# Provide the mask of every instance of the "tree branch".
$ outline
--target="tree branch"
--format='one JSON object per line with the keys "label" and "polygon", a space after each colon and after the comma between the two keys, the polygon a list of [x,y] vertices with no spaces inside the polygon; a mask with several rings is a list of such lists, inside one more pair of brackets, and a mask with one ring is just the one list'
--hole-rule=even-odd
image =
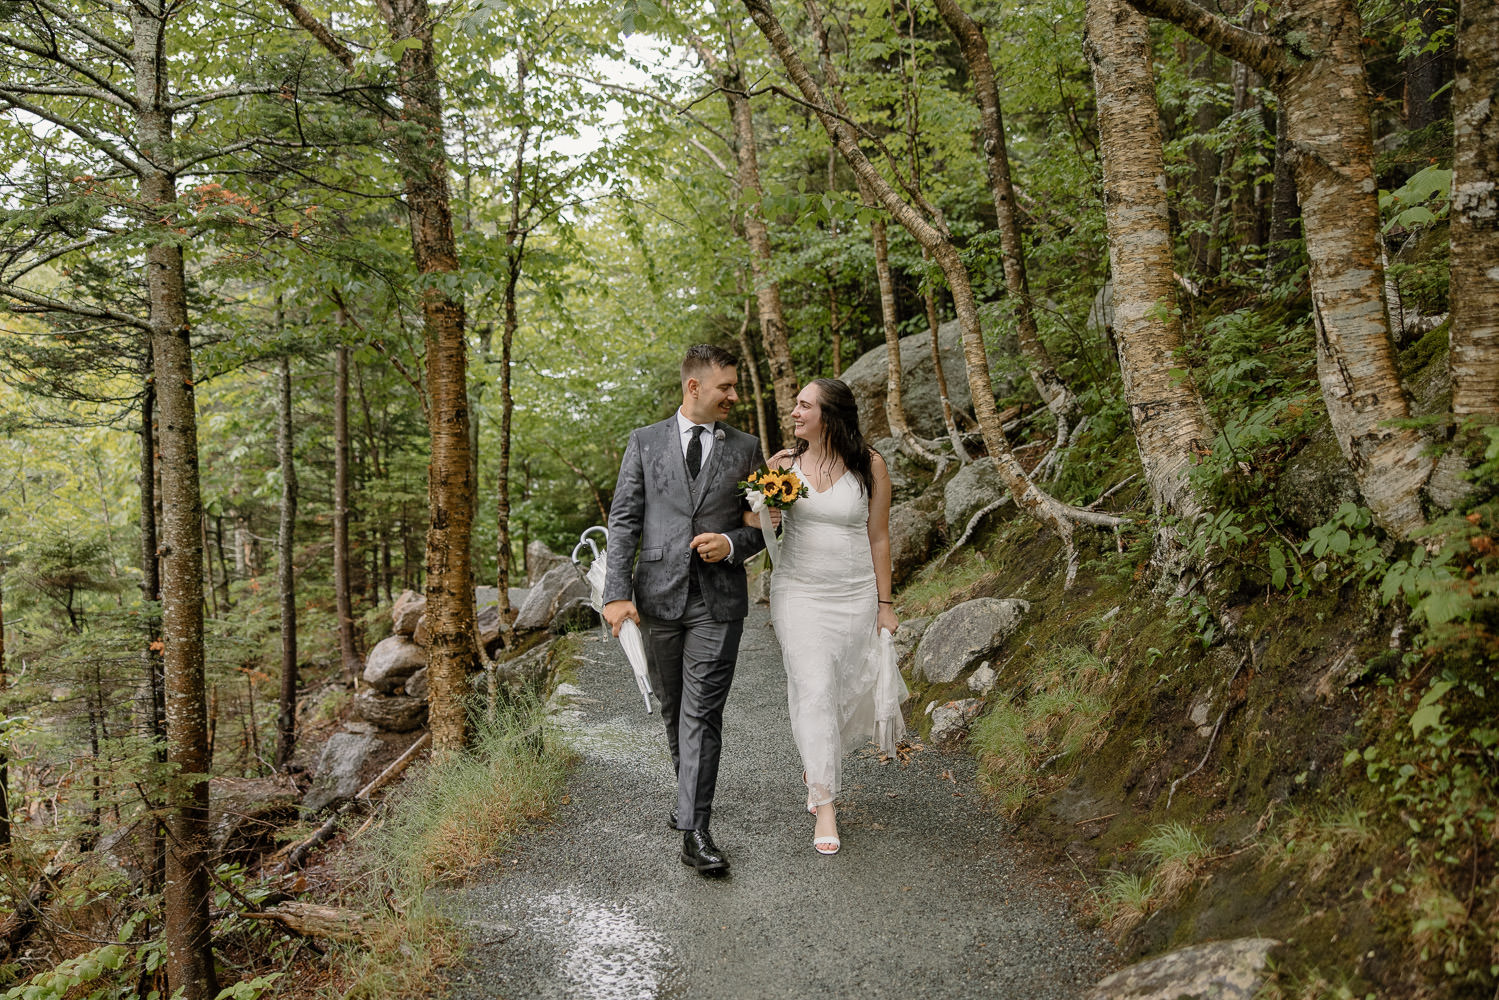
{"label": "tree branch", "polygon": [[165,106],[167,112],[177,112],[194,106],[232,97],[281,93],[287,90],[286,86],[279,84],[246,84],[233,87],[229,87],[199,95],[184,97]]}
{"label": "tree branch", "polygon": [[1286,64],[1281,45],[1270,36],[1238,27],[1222,17],[1212,13],[1190,0],[1128,0],[1141,14],[1170,22],[1225,56],[1249,66],[1268,80],[1273,80],[1285,72]]}
{"label": "tree branch", "polygon": [[[131,53],[128,47],[100,33],[70,13],[45,0],[32,0],[32,6],[46,11],[59,20],[67,24],[79,39],[87,44],[92,44],[99,52],[129,61]],[[119,13],[111,4],[113,11]]]}
{"label": "tree branch", "polygon": [[99,136],[87,127],[67,120],[33,103],[9,95],[0,86],[0,110],[9,107],[24,111],[66,130],[107,156],[136,176],[141,176],[149,172],[146,165],[123,152],[114,144]]}
{"label": "tree branch", "polygon": [[86,66],[66,56],[54,46],[50,50],[10,35],[0,35],[0,46],[8,47],[66,67],[75,73],[91,81],[98,87],[111,93],[127,107],[136,108],[135,96],[125,91],[117,89],[112,81]]}
{"label": "tree branch", "polygon": [[37,308],[43,310],[87,317],[95,319],[105,319],[131,326],[146,332],[152,331],[149,322],[134,315],[102,307],[92,307],[66,302],[21,288],[9,282],[0,282],[0,294]]}
{"label": "tree branch", "polygon": [[103,101],[124,109],[133,111],[134,107],[113,93],[99,88],[79,86],[51,86],[10,83],[0,85],[0,93],[11,93],[53,96],[70,96]]}
{"label": "tree branch", "polygon": [[332,32],[301,4],[293,0],[276,0],[277,4],[289,13],[296,22],[310,34],[349,71],[353,70],[356,59],[355,54],[345,45],[334,36]]}

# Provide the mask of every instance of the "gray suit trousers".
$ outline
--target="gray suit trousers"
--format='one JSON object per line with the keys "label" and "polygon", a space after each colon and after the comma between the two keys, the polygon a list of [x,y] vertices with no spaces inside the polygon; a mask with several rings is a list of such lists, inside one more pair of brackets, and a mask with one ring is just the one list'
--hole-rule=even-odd
{"label": "gray suit trousers", "polygon": [[715,621],[697,586],[690,586],[686,609],[681,618],[667,620],[642,615],[642,628],[651,680],[661,704],[661,713],[677,776],[677,828],[708,830],[721,751],[723,709],[733,677],[744,620]]}

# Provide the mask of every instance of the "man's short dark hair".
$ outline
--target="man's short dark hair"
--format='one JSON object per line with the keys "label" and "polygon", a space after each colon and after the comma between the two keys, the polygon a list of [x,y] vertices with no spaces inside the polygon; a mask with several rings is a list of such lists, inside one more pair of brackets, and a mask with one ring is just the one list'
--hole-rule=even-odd
{"label": "man's short dark hair", "polygon": [[727,350],[713,345],[699,344],[689,348],[681,364],[681,381],[684,386],[689,378],[702,378],[704,374],[725,367],[737,367],[737,358]]}

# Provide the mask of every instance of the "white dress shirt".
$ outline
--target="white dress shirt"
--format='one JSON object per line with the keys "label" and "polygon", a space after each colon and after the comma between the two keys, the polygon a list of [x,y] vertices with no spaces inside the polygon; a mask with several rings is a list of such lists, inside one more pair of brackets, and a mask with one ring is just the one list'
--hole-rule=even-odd
{"label": "white dress shirt", "polygon": [[696,424],[687,418],[679,409],[676,414],[679,431],[679,442],[681,446],[684,458],[693,436],[692,427],[704,427],[704,433],[700,434],[702,467],[707,467],[708,458],[716,442],[714,436],[715,426],[711,424]]}

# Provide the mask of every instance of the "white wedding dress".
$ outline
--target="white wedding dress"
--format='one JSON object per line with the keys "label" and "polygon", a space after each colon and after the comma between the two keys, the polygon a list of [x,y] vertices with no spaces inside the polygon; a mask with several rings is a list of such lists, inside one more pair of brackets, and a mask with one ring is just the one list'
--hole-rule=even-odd
{"label": "white wedding dress", "polygon": [[869,500],[857,478],[848,471],[824,492],[814,492],[800,467],[792,465],[809,492],[784,513],[780,563],[774,567],[770,591],[770,606],[788,680],[788,699],[792,732],[806,771],[809,807],[835,801],[841,789],[841,762],[846,753],[872,740],[875,729],[875,683],[877,675],[877,591],[867,527]]}

